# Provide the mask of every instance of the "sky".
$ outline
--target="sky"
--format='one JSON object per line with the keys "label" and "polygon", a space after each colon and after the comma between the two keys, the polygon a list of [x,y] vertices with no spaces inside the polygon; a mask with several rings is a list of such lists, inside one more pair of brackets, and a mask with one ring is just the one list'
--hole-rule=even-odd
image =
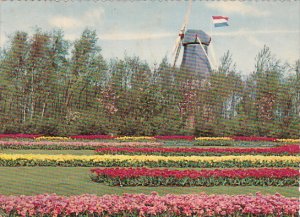
{"label": "sky", "polygon": [[[178,32],[182,25],[189,1],[156,1],[149,0],[145,1],[20,1],[0,1],[0,47],[7,47],[10,35],[17,31],[25,31],[32,34],[37,26],[46,32],[58,28],[63,29],[66,39],[73,41],[78,39],[85,28],[96,30],[99,39],[98,44],[102,49],[102,54],[106,60],[114,57],[123,58],[125,54],[131,56],[138,56],[152,65],[158,64],[166,55],[172,63],[172,52]],[[246,75],[254,71],[255,57],[265,44],[270,47],[271,51],[275,57],[291,64],[300,58],[300,1],[193,1],[188,25],[189,29],[200,29],[212,36],[212,43],[209,48],[209,54],[214,54],[217,63],[228,49],[230,51],[240,73]],[[229,27],[212,28],[212,21],[211,17],[216,15],[229,17]]]}

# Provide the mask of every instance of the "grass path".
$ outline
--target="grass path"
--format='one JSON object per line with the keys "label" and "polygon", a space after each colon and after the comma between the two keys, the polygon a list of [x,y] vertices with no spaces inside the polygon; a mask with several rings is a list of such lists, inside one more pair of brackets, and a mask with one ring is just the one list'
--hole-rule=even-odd
{"label": "grass path", "polygon": [[207,187],[121,187],[111,187],[101,184],[92,182],[89,177],[89,168],[75,167],[68,168],[54,167],[0,167],[0,194],[11,195],[17,195],[21,194],[30,195],[48,193],[55,193],[61,195],[74,195],[87,193],[100,195],[107,194],[139,193],[146,193],[148,194],[155,191],[162,195],[170,193],[179,194],[187,194],[205,192],[209,194],[244,194],[260,192],[264,194],[270,194],[279,193],[288,197],[298,197],[298,191],[297,187],[258,187],[254,186],[244,187],[231,187],[227,186]]}

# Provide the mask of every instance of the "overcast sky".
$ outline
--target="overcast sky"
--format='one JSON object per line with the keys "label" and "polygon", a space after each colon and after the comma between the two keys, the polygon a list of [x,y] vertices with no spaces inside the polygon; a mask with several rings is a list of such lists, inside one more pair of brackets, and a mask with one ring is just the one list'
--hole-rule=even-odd
{"label": "overcast sky", "polygon": [[[72,1],[58,1],[34,1],[30,2],[8,1],[0,1],[0,47],[6,46],[9,35],[16,31],[21,30],[32,33],[35,27],[39,27],[46,31],[61,27],[65,34],[65,38],[72,41],[79,38],[83,30],[87,27],[96,30],[99,38],[99,44],[102,48],[103,56],[107,59],[114,57],[122,58],[125,52],[129,55],[136,55],[152,64],[159,62],[166,55],[170,58],[172,49],[180,27],[181,27],[188,2],[184,1],[149,1],[95,1]],[[231,52],[239,70],[242,74],[248,74],[254,70],[254,59],[258,52],[262,49],[264,44],[270,47],[276,57],[293,64],[300,56],[300,1],[261,1],[228,2],[194,1],[192,5],[189,28],[194,29],[201,29],[212,35],[213,47],[218,60],[227,50]],[[211,28],[211,17],[214,15],[229,16],[229,27]]]}

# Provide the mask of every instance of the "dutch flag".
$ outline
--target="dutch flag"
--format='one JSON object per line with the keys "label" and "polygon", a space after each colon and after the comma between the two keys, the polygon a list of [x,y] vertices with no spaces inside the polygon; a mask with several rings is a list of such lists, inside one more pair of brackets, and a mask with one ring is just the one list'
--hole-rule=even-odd
{"label": "dutch flag", "polygon": [[222,16],[212,16],[214,26],[217,27],[229,26],[228,22],[229,18],[230,17]]}

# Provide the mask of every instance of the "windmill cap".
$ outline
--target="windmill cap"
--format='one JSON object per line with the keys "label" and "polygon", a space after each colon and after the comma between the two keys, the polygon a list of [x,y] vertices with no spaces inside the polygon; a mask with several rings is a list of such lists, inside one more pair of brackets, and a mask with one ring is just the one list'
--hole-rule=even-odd
{"label": "windmill cap", "polygon": [[198,30],[188,29],[185,33],[184,38],[182,42],[184,44],[196,43],[195,42],[196,37],[198,37],[200,40],[202,44],[209,45],[210,41],[211,41],[211,37],[203,31],[202,30]]}

